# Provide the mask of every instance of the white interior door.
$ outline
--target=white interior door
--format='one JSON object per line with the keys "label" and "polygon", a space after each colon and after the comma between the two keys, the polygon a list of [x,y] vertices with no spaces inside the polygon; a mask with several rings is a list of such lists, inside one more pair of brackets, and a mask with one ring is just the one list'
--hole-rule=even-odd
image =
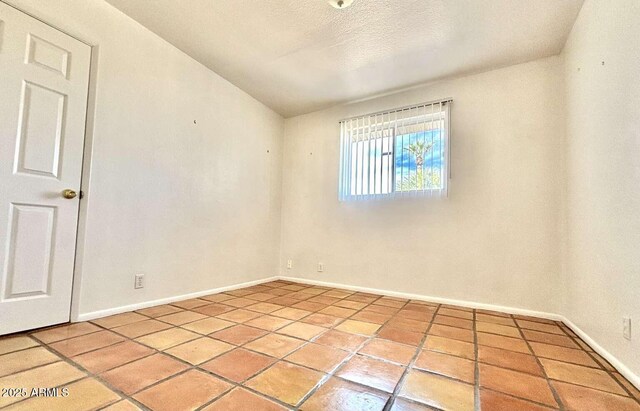
{"label": "white interior door", "polygon": [[80,185],[91,48],[85,44],[0,2],[0,301],[0,334],[4,334],[69,321],[79,201],[79,197],[65,198],[62,193],[67,189],[80,193]]}

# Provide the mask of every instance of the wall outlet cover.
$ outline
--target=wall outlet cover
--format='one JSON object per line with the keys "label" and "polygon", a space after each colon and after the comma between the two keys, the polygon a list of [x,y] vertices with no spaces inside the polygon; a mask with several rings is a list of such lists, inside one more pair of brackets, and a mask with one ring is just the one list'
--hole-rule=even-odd
{"label": "wall outlet cover", "polygon": [[144,274],[136,274],[135,276],[134,289],[139,289],[144,288]]}

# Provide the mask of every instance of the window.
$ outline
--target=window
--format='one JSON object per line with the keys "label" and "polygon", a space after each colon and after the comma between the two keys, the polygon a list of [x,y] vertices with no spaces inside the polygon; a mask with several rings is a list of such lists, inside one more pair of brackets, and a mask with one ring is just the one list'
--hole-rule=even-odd
{"label": "window", "polygon": [[448,168],[449,113],[451,100],[432,103],[427,103],[400,109],[340,121],[341,137],[339,197],[341,201],[348,200],[381,197],[408,196],[447,196]]}

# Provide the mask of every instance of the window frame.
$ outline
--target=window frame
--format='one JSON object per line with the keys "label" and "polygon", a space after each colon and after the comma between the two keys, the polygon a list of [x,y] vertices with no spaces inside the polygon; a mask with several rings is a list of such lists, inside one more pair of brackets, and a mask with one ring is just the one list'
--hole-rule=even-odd
{"label": "window frame", "polygon": [[[426,103],[395,110],[350,118],[340,121],[341,134],[340,145],[339,201],[350,201],[366,199],[382,199],[402,197],[447,197],[450,175],[450,137],[451,99]],[[421,133],[428,133],[433,130],[439,130],[440,188],[398,189],[404,177],[396,176],[396,161],[404,155],[398,156],[397,147],[398,137]],[[391,170],[387,178],[391,178],[390,192],[382,192],[384,169],[383,171],[384,155],[391,155]],[[378,172],[377,140],[381,140],[380,151],[384,149],[384,134],[388,130],[391,147],[380,153],[380,192],[376,192],[378,187],[376,180]],[[369,147],[368,161],[362,148],[363,156],[359,155],[360,149],[356,148],[360,144]],[[353,167],[352,160],[355,154],[356,161],[361,157],[362,165]],[[376,150],[371,157],[371,141],[375,141]],[[371,169],[372,158],[374,180],[372,191],[370,181],[372,176]],[[401,130],[413,127],[417,131]],[[348,137],[351,141],[351,146],[345,141]],[[365,191],[365,172],[367,173],[366,182],[367,189]],[[423,162],[422,173],[426,170]],[[418,170],[417,165],[414,171],[417,175]],[[411,110],[417,112],[411,116]],[[409,179],[412,174],[409,168]],[[365,168],[365,161],[369,162]]]}

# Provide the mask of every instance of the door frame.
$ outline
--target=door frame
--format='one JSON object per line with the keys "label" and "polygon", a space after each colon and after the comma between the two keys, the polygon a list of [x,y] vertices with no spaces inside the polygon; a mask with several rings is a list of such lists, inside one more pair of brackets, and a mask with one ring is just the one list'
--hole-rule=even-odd
{"label": "door frame", "polygon": [[[80,314],[80,296],[82,281],[82,269],[84,257],[86,234],[86,228],[88,217],[88,205],[90,198],[89,193],[91,177],[91,167],[93,150],[96,101],[97,91],[99,45],[90,41],[85,33],[75,34],[65,28],[51,23],[40,17],[13,4],[0,0],[4,4],[54,29],[79,41],[90,47],[90,55],[88,87],[83,145],[83,156],[81,166],[80,194],[77,224],[75,249],[72,278],[71,302],[69,309],[69,323],[77,322]],[[83,27],[81,31],[86,31]]]}

